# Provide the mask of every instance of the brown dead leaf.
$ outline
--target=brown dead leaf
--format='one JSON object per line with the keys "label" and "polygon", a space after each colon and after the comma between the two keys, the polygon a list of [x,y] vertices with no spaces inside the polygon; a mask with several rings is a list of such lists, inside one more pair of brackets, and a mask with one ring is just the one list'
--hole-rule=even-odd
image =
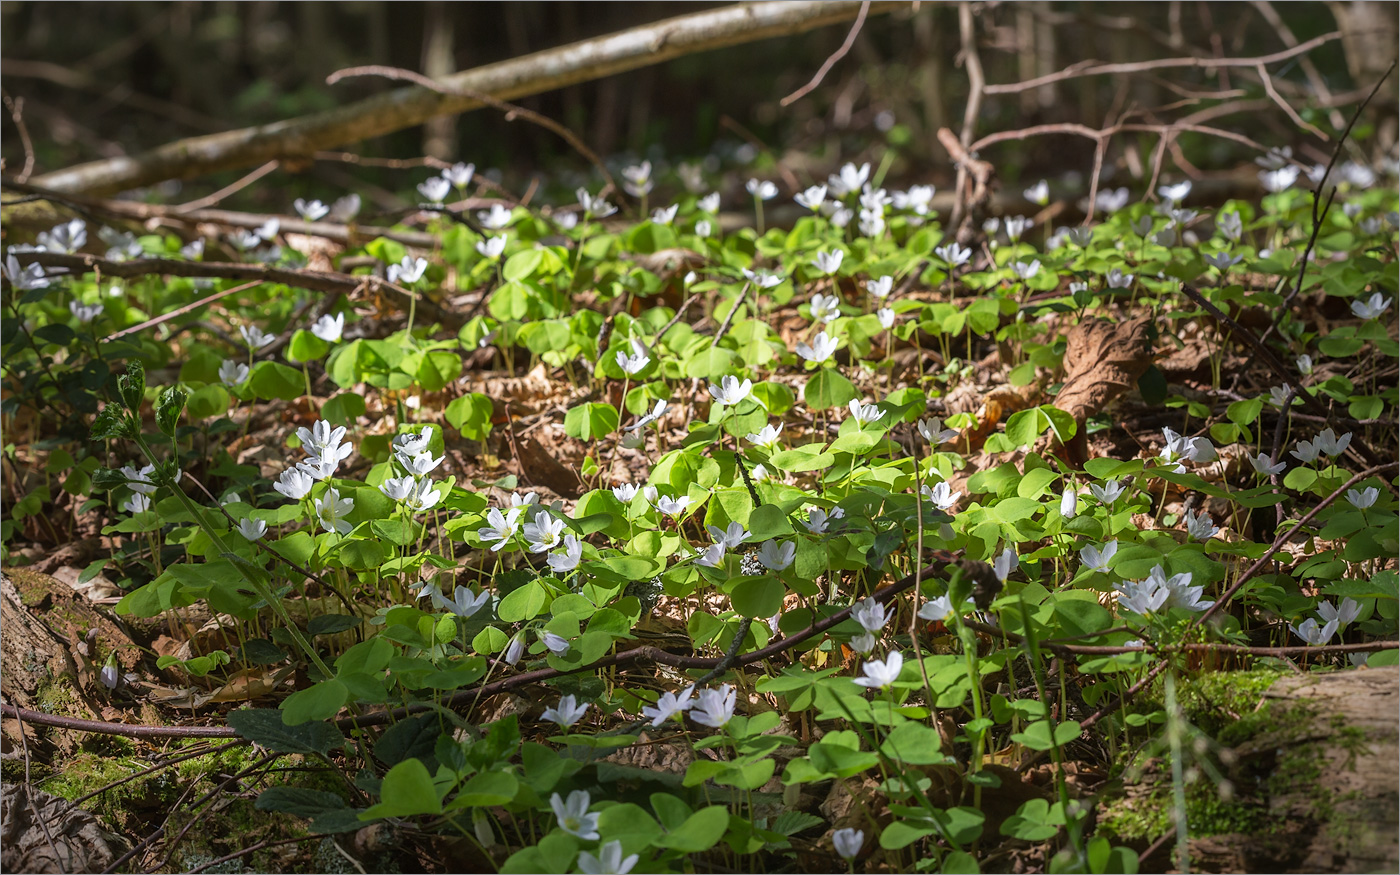
{"label": "brown dead leaf", "polygon": [[247,669],[234,672],[226,683],[210,695],[196,695],[194,704],[197,708],[216,703],[251,701],[271,694],[283,683],[294,670],[289,666],[274,672],[266,668]]}
{"label": "brown dead leaf", "polygon": [[1080,426],[1069,448],[1071,460],[1080,465],[1087,459],[1087,445],[1084,434],[1085,418],[1099,412],[1113,399],[1136,386],[1137,382],[1153,363],[1153,348],[1148,333],[1150,318],[1140,318],[1122,324],[1098,320],[1084,320],[1069,332],[1064,363],[1067,379],[1055,400],[1056,406],[1074,416]]}

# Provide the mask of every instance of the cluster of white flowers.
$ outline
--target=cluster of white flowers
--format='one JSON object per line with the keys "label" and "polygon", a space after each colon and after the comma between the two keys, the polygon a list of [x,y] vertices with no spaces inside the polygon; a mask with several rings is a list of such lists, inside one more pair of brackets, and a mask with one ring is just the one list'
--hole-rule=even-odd
{"label": "cluster of white flowers", "polygon": [[1191,586],[1192,572],[1185,572],[1168,577],[1161,565],[1156,565],[1145,580],[1137,581],[1125,581],[1114,586],[1119,594],[1118,605],[1131,612],[1145,616],[1166,608],[1176,607],[1195,612],[1203,611],[1210,608],[1215,602],[1202,600],[1204,586]]}

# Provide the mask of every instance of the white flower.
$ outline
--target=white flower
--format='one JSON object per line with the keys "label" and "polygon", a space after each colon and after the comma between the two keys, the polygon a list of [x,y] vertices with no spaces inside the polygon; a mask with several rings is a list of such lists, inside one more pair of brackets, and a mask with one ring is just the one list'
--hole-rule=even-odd
{"label": "white flower", "polygon": [[140,494],[149,495],[155,493],[156,487],[151,479],[151,475],[155,470],[154,465],[147,465],[138,471],[134,466],[127,465],[120,469],[123,476],[127,479],[129,488]]}
{"label": "white flower", "polygon": [[940,482],[931,488],[926,483],[920,493],[942,511],[947,511],[955,505],[961,493],[952,491],[948,483]]}
{"label": "white flower", "polygon": [[848,644],[850,648],[864,656],[872,652],[878,643],[877,638],[870,632],[863,632],[851,638]]}
{"label": "white flower", "polygon": [[627,875],[639,860],[639,854],[631,854],[624,859],[622,853],[622,843],[618,840],[614,840],[602,845],[597,858],[587,851],[579,851],[578,865],[580,870],[587,875]]}
{"label": "white flower", "polygon": [[329,215],[331,219],[338,222],[349,222],[357,216],[361,207],[361,199],[358,194],[352,193],[339,198],[331,204]]}
{"label": "white flower", "polygon": [[1232,255],[1226,252],[1211,254],[1205,254],[1202,256],[1205,261],[1223,272],[1239,263],[1243,260],[1243,256],[1238,254]]}
{"label": "white flower", "polygon": [[564,655],[570,650],[571,646],[568,640],[551,632],[546,632],[543,633],[542,639],[547,648],[555,655]]}
{"label": "white flower", "polygon": [[406,497],[405,503],[410,510],[415,513],[425,512],[435,506],[443,497],[442,493],[431,480],[426,478],[414,481],[409,493]]}
{"label": "white flower", "polygon": [[1018,241],[1020,237],[1032,224],[1031,220],[1025,216],[1017,216],[1009,217],[1004,220],[1004,227],[1008,237],[1013,242]]}
{"label": "white flower", "polygon": [[1118,549],[1118,542],[1116,539],[1105,543],[1100,549],[1090,545],[1081,549],[1079,554],[1086,567],[1093,571],[1100,573],[1109,573],[1111,561]]}
{"label": "white flower", "polygon": [[830,251],[819,250],[816,254],[813,264],[822,274],[833,275],[838,271],[843,260],[844,252],[838,248]]}
{"label": "white flower", "polygon": [[775,287],[781,283],[784,278],[782,275],[763,270],[753,271],[746,268],[741,268],[742,275],[750,282],[762,289],[766,289]]}
{"label": "white flower", "polygon": [[1192,183],[1188,180],[1172,185],[1166,185],[1159,187],[1158,192],[1159,196],[1168,201],[1175,203],[1179,203],[1185,199],[1189,194],[1192,188]]}
{"label": "white flower", "polygon": [[451,182],[439,176],[430,178],[417,186],[417,191],[429,202],[433,204],[441,204],[450,192],[452,187]]}
{"label": "white flower", "polygon": [[1171,592],[1150,579],[1143,581],[1126,581],[1114,585],[1119,594],[1118,601],[1119,607],[1139,615],[1146,616],[1162,608],[1170,596]]}
{"label": "white flower", "polygon": [[863,847],[865,838],[863,831],[851,828],[845,828],[834,831],[832,835],[833,845],[836,851],[843,859],[852,860],[858,855]]}
{"label": "white flower", "polygon": [[590,796],[587,791],[576,790],[570,792],[566,803],[557,792],[552,794],[550,804],[556,816],[560,829],[586,841],[595,841],[600,837],[597,829],[599,814],[587,812],[590,806]]}
{"label": "white flower", "polygon": [[579,203],[584,209],[586,215],[601,219],[612,215],[617,211],[617,207],[600,197],[593,197],[585,188],[578,188],[575,193]]}
{"label": "white flower", "polygon": [[87,238],[86,223],[81,219],[75,218],[65,223],[61,223],[46,232],[40,232],[35,239],[40,250],[67,254],[75,252],[85,245]]}
{"label": "white flower", "polygon": [[1047,180],[1042,179],[1034,185],[1023,192],[1023,194],[1027,200],[1038,205],[1043,206],[1048,203],[1049,195]]}
{"label": "white flower", "polygon": [[828,296],[819,293],[813,295],[809,305],[812,321],[817,322],[824,322],[828,323],[836,319],[840,314],[838,298],[834,295]]}
{"label": "white flower", "polygon": [[1351,442],[1352,436],[1350,432],[1346,433],[1339,438],[1335,434],[1333,430],[1329,427],[1318,433],[1314,438],[1314,444],[1324,453],[1330,457],[1335,457],[1344,452]]}
{"label": "white flower", "polygon": [[677,498],[673,498],[668,496],[663,496],[657,499],[656,506],[657,510],[664,514],[674,517],[678,517],[683,514],[689,505],[691,500],[689,496],[681,496]]}
{"label": "white flower", "polygon": [[1219,214],[1216,220],[1217,228],[1225,237],[1233,242],[1238,243],[1242,235],[1242,220],[1239,213],[1232,211]]}
{"label": "white flower", "polygon": [[913,185],[905,192],[894,192],[892,199],[893,205],[899,209],[909,210],[921,217],[926,216],[932,208],[932,199],[936,192],[934,185]]}
{"label": "white flower", "polygon": [[412,492],[416,480],[411,476],[405,476],[400,478],[388,478],[377,487],[385,496],[397,502],[405,501]]}
{"label": "white flower", "polygon": [[582,545],[573,533],[563,535],[561,543],[562,551],[551,552],[546,558],[547,563],[554,572],[560,574],[564,574],[576,569],[581,560]]}
{"label": "white flower", "polygon": [[350,451],[350,443],[341,444],[347,429],[343,426],[333,427],[327,420],[317,420],[311,429],[301,427],[297,429],[296,434],[304,449],[308,454],[317,455],[329,453],[340,459],[346,458]]}
{"label": "white flower", "polygon": [[453,599],[448,600],[435,586],[431,593],[435,605],[464,619],[468,619],[477,613],[490,599],[490,592],[484,591],[475,595],[468,587],[459,585],[455,587]]}
{"label": "white flower", "polygon": [[1301,639],[1311,646],[1325,645],[1335,634],[1339,625],[1338,621],[1335,617],[1320,628],[1316,619],[1310,618],[1297,626],[1289,623],[1289,628]]}
{"label": "white flower", "polygon": [[721,543],[716,543],[707,547],[695,555],[695,563],[700,566],[713,568],[718,567],[724,558],[726,550],[725,546]]}
{"label": "white flower", "polygon": [[939,417],[932,417],[919,420],[917,427],[919,432],[931,445],[935,447],[954,439],[959,435],[959,430],[950,428],[944,429],[942,421]]}
{"label": "white flower", "polygon": [[651,221],[656,224],[670,225],[674,220],[679,207],[678,203],[671,206],[654,210],[652,214]]}
{"label": "white flower", "polygon": [[935,248],[935,254],[948,265],[950,269],[967,264],[973,254],[971,248],[963,248],[955,241],[951,241],[949,244]]}
{"label": "white flower", "polygon": [[1116,212],[1126,206],[1130,198],[1129,190],[1125,187],[1121,187],[1117,189],[1107,189],[1098,192],[1096,206],[1108,213]]}
{"label": "white flower", "polygon": [[707,689],[699,691],[696,702],[690,710],[690,715],[697,723],[714,728],[722,728],[733,718],[736,702],[737,691],[730,684],[724,684],[718,689]]}
{"label": "white flower", "polygon": [[1063,491],[1060,503],[1060,513],[1062,517],[1068,520],[1073,518],[1077,512],[1078,496],[1077,492],[1073,483],[1068,483]]}
{"label": "white flower", "polygon": [[860,426],[877,421],[882,418],[884,414],[876,405],[862,405],[857,399],[853,399],[847,404],[852,416]]}
{"label": "white flower", "polygon": [[314,499],[314,504],[316,516],[322,527],[326,532],[335,532],[342,535],[349,533],[354,526],[342,517],[353,511],[355,501],[350,497],[342,498],[336,488],[332,487],[327,490],[324,497]]}
{"label": "white flower", "polygon": [[418,281],[423,275],[428,265],[427,260],[423,258],[414,259],[410,256],[405,255],[399,263],[387,266],[386,277],[390,284],[410,285]]}
{"label": "white flower", "polygon": [[1128,288],[1132,283],[1134,276],[1133,274],[1126,274],[1119,268],[1113,268],[1107,276],[1106,280],[1108,288],[1119,289]]}
{"label": "white flower", "polygon": [[1248,457],[1251,464],[1258,474],[1262,474],[1267,476],[1281,473],[1286,469],[1286,464],[1282,462],[1277,463],[1273,463],[1270,457],[1262,453],[1252,457]]}
{"label": "white flower", "polygon": [[317,337],[329,343],[336,343],[341,340],[345,321],[344,313],[333,316],[328,314],[320,317],[311,327],[311,332]]}
{"label": "white flower", "polygon": [[866,209],[862,209],[859,214],[860,219],[858,227],[861,234],[867,237],[875,237],[881,234],[885,228],[885,222],[882,215]]}
{"label": "white flower", "polygon": [[813,185],[793,198],[800,205],[814,212],[820,211],[827,194],[827,185]]}
{"label": "white flower", "polygon": [[1125,487],[1117,480],[1108,480],[1101,486],[1097,484],[1090,484],[1090,489],[1094,496],[1104,505],[1111,505],[1123,494]]}
{"label": "white flower", "polygon": [[788,568],[794,560],[796,550],[796,546],[792,541],[780,542],[770,539],[761,546],[758,555],[758,559],[763,566],[774,572],[780,572]]}
{"label": "white flower", "polygon": [[[553,219],[560,229],[565,232],[572,231],[577,225],[579,221],[579,214],[575,212],[557,212],[553,214]],[[480,246],[478,242],[478,251],[481,251]]]}
{"label": "white flower", "polygon": [[876,313],[877,319],[882,328],[886,330],[890,330],[894,324],[896,316],[895,311],[890,308],[880,308]]}
{"label": "white flower", "polygon": [[540,719],[556,722],[562,728],[567,729],[573,726],[587,711],[589,703],[576,704],[576,698],[573,694],[563,695],[556,706],[545,709]]}
{"label": "white flower", "polygon": [[475,173],[475,163],[467,163],[457,162],[451,168],[446,168],[441,171],[441,176],[457,189],[464,189],[471,181]]}
{"label": "white flower", "polygon": [[533,521],[525,524],[522,533],[529,544],[530,552],[539,553],[548,551],[559,544],[566,525],[563,520],[554,517],[546,511],[541,510],[535,513]]}
{"label": "white flower", "polygon": [[433,426],[427,425],[418,433],[406,433],[396,436],[393,440],[392,445],[395,452],[401,452],[411,457],[419,454],[428,450],[434,430]]}
{"label": "white flower", "polygon": [[653,485],[646,485],[641,488],[642,496],[649,506],[655,506],[659,496],[658,488]]}
{"label": "white flower", "polygon": [[757,464],[752,472],[753,479],[757,482],[761,482],[769,479],[771,475],[766,466],[762,464]]}
{"label": "white flower", "polygon": [[835,174],[829,176],[828,183],[831,194],[836,197],[842,197],[849,193],[858,191],[864,186],[868,179],[871,165],[867,162],[858,168],[854,163],[847,163],[840,170],[839,175]]}
{"label": "white flower", "polygon": [[298,468],[293,467],[286,470],[281,474],[278,481],[272,485],[274,489],[292,500],[301,500],[310,493],[315,481],[311,476]]}
{"label": "white flower", "polygon": [[889,618],[886,612],[885,606],[871,597],[867,597],[854,605],[851,611],[850,617],[865,630],[872,633],[881,631],[887,623]]}
{"label": "white flower", "polygon": [[[323,481],[331,479],[337,470],[340,458],[335,452],[327,450],[321,453],[314,454],[297,464],[298,468],[305,472],[314,479]],[[349,448],[351,444],[345,443],[344,447]]]}
{"label": "white flower", "polygon": [[[695,234],[703,238],[708,238],[711,234],[713,225],[709,219],[701,219],[695,223]],[[686,284],[688,288],[689,282],[693,282],[695,276],[694,272],[688,272],[687,276],[691,279]]]}
{"label": "white flower", "polygon": [[750,539],[750,534],[738,521],[731,521],[725,529],[713,525],[707,526],[707,530],[716,543],[726,549],[735,549]]}
{"label": "white flower", "polygon": [[257,520],[250,518],[244,518],[239,521],[238,526],[238,530],[241,536],[249,541],[257,540],[265,534],[267,527],[266,521],[261,520]]}
{"label": "white flower", "polygon": [[923,619],[933,621],[945,621],[955,610],[947,594],[929,600],[923,604],[918,612],[918,616]]}
{"label": "white flower", "polygon": [[1208,439],[1202,436],[1197,436],[1183,439],[1181,447],[1181,458],[1200,464],[1207,464],[1218,459],[1217,452]]}
{"label": "white flower", "polygon": [[806,361],[820,364],[831,358],[838,346],[837,341],[827,335],[826,331],[821,331],[813,338],[811,346],[804,342],[798,342],[795,352]]}
{"label": "white flower", "polygon": [[309,202],[299,198],[294,201],[294,209],[305,221],[314,222],[327,215],[330,211],[329,207],[319,200],[313,200]]}
{"label": "white flower", "polygon": [[750,194],[759,200],[766,201],[775,197],[778,193],[777,187],[773,182],[751,178],[746,183],[746,188]]}
{"label": "white flower", "polygon": [[650,357],[644,354],[630,354],[620,349],[616,354],[616,361],[620,368],[629,376],[637,374],[650,363]]}
{"label": "white flower", "polygon": [[735,405],[749,397],[752,389],[752,382],[747,378],[741,382],[735,375],[727,375],[722,377],[718,385],[713,382],[709,383],[709,391],[716,402],[722,405]]}
{"label": "white flower", "polygon": [[1375,503],[1379,496],[1379,490],[1375,487],[1367,487],[1363,490],[1349,489],[1346,494],[1347,501],[1354,507],[1361,511],[1369,508]]}
{"label": "white flower", "polygon": [[993,560],[993,568],[998,580],[1004,583],[1011,572],[1015,571],[1019,565],[1019,556],[1008,546]]}
{"label": "white flower", "polygon": [[507,241],[506,236],[497,236],[493,237],[487,237],[476,242],[475,247],[477,252],[485,258],[489,260],[494,260],[499,258],[503,254]]}
{"label": "white flower", "polygon": [[1014,262],[1013,269],[1017,276],[1024,281],[1028,281],[1040,272],[1041,264],[1037,258],[1028,264],[1021,261]]}
{"label": "white flower", "polygon": [[517,664],[524,654],[525,646],[525,642],[522,636],[518,635],[512,638],[507,647],[503,658],[506,663],[513,666]]}
{"label": "white flower", "polygon": [[630,425],[623,428],[623,432],[634,432],[658,420],[665,412],[668,408],[668,402],[664,400],[658,400],[652,411],[646,414]]}
{"label": "white flower", "polygon": [[427,450],[413,455],[402,451],[396,452],[396,457],[408,472],[416,477],[422,477],[434,470],[442,463],[444,457],[433,458],[431,451]]}
{"label": "white flower", "polygon": [[1358,618],[1362,607],[1360,603],[1349,597],[1345,597],[1338,608],[1329,601],[1321,601],[1317,607],[1317,612],[1325,622],[1337,622],[1339,630],[1344,628]]}
{"label": "white flower", "polygon": [[877,279],[868,281],[866,285],[867,291],[876,298],[882,300],[890,294],[893,288],[893,276],[882,276]]}
{"label": "white flower", "polygon": [[1213,602],[1201,600],[1203,586],[1191,586],[1192,572],[1184,572],[1167,578],[1161,565],[1156,565],[1142,584],[1156,586],[1167,593],[1166,604],[1170,607],[1177,607],[1199,612],[1212,606]]}
{"label": "white flower", "polygon": [[137,492],[130,496],[124,504],[122,505],[123,509],[133,514],[143,513],[149,510],[151,506],[151,501],[147,495]]}
{"label": "white flower", "polygon": [[833,508],[830,513],[818,507],[810,507],[808,511],[808,518],[804,525],[811,534],[825,534],[831,521],[844,517],[845,512],[841,507]]}
{"label": "white flower", "polygon": [[891,203],[892,199],[884,188],[874,189],[867,183],[863,187],[859,202],[863,209],[877,215],[883,216],[884,208]]}
{"label": "white flower", "polygon": [[1310,464],[1316,460],[1321,452],[1321,447],[1314,442],[1302,441],[1298,441],[1295,449],[1289,453],[1306,464]]}
{"label": "white flower", "polygon": [[104,309],[104,304],[98,303],[87,305],[82,304],[77,301],[71,301],[69,304],[70,313],[81,323],[86,324],[90,323],[103,313]]}
{"label": "white flower", "polygon": [[1354,314],[1362,319],[1368,320],[1377,318],[1390,307],[1391,302],[1382,292],[1376,292],[1365,302],[1357,300],[1351,302],[1351,308]]}
{"label": "white flower", "polygon": [[693,685],[683,690],[679,695],[669,691],[662,694],[658,699],[655,706],[644,707],[641,712],[644,716],[652,718],[651,725],[656,728],[676,714],[683,713],[692,706],[691,700],[694,689]]}
{"label": "white flower", "polygon": [[1293,186],[1299,176],[1300,170],[1296,165],[1287,165],[1274,170],[1259,171],[1258,176],[1262,185],[1268,192],[1275,193],[1283,191]]}
{"label": "white flower", "polygon": [[649,161],[644,161],[640,164],[623,167],[620,174],[624,177],[624,190],[634,197],[642,197],[652,190],[654,183],[651,177],[652,168]]}
{"label": "white flower", "polygon": [[275,335],[264,333],[257,326],[244,326],[239,327],[240,333],[245,343],[250,349],[255,350],[272,343],[276,339]]}
{"label": "white flower", "polygon": [[625,504],[630,503],[638,491],[638,486],[628,483],[612,487],[611,490],[615,497],[621,502]]}
{"label": "white flower", "polygon": [[1310,375],[1314,368],[1312,357],[1308,354],[1302,354],[1296,358],[1295,363],[1299,371],[1304,375]]}
{"label": "white flower", "polygon": [[1185,520],[1188,536],[1197,540],[1207,541],[1221,530],[1214,524],[1210,515],[1203,510],[1193,515],[1189,510],[1185,516]]}
{"label": "white flower", "polygon": [[867,660],[862,665],[862,671],[865,677],[853,679],[856,684],[873,689],[886,689],[898,679],[903,663],[903,657],[900,652],[896,651],[889,654],[886,660]]}
{"label": "white flower", "polygon": [[699,210],[711,214],[716,214],[720,206],[720,194],[717,192],[713,192],[697,200],[697,206]]}
{"label": "white flower", "polygon": [[487,516],[488,526],[478,529],[478,535],[485,542],[496,541],[490,549],[494,552],[498,552],[515,535],[520,516],[523,512],[523,508],[517,507],[511,507],[504,514],[500,509],[494,508],[490,509]]}
{"label": "white flower", "polygon": [[242,383],[248,378],[250,371],[249,365],[228,360],[224,360],[219,367],[218,375],[222,383],[227,386],[232,387]]}
{"label": "white flower", "polygon": [[114,661],[115,659],[115,654],[113,654],[101,670],[99,675],[99,679],[102,684],[109,689],[115,689],[118,685],[120,681],[120,676],[118,668]]}

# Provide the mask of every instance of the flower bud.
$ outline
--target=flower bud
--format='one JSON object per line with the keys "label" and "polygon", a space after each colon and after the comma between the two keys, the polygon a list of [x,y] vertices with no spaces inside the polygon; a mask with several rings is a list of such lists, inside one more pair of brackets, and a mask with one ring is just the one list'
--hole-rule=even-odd
{"label": "flower bud", "polygon": [[127,408],[134,413],[138,411],[144,396],[146,382],[143,365],[138,361],[128,363],[127,373],[118,378],[118,390]]}

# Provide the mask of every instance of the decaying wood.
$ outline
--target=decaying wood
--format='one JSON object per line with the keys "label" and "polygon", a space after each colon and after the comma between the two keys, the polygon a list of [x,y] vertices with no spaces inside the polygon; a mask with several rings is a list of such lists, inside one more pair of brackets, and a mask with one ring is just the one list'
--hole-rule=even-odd
{"label": "decaying wood", "polygon": [[[140,155],[95,161],[36,177],[32,183],[59,191],[109,194],[170,179],[188,179],[215,171],[254,166],[278,158],[309,160],[316,151],[362,141],[416,125],[438,116],[469,111],[484,106],[478,99],[417,86],[388,92],[337,109],[271,124],[179,140]],[[472,69],[444,78],[440,84],[453,91],[477,91],[505,101],[668,61],[684,55],[797,33],[853,19],[863,7],[859,0],[801,0],[786,2],[741,3],[678,17]],[[908,5],[900,2],[871,2],[869,14],[886,12]]]}

